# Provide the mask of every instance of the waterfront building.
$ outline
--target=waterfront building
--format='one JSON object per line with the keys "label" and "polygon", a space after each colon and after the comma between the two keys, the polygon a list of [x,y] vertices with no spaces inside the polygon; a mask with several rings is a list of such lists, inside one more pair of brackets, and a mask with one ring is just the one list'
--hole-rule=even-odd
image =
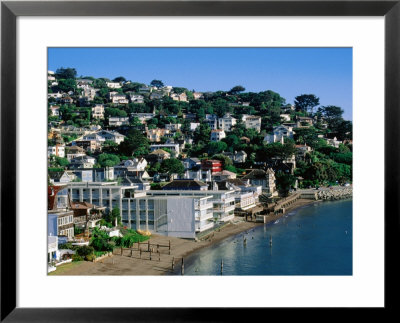
{"label": "waterfront building", "polygon": [[254,186],[261,186],[263,190],[267,193],[273,195],[271,196],[277,195],[276,188],[275,179],[275,175],[274,171],[270,168],[268,168],[267,171],[260,169],[255,169],[253,170],[248,174],[242,177],[242,180],[249,180],[250,184]]}
{"label": "waterfront building", "polygon": [[208,185],[203,182],[197,180],[189,179],[177,179],[165,185],[162,189],[165,190],[199,190],[201,191],[208,190]]}
{"label": "waterfront building", "polygon": [[212,202],[212,205],[214,221],[219,222],[226,222],[232,220],[234,217],[235,202],[234,191],[224,190],[163,190],[151,190],[147,192],[147,196],[211,196],[210,202]]}
{"label": "waterfront building", "polygon": [[55,209],[53,210],[48,210],[48,236],[57,236],[60,238],[64,238],[63,241],[68,241],[73,239],[74,235],[74,230],[73,211],[65,209]]}
{"label": "waterfront building", "polygon": [[[137,191],[138,186],[119,186],[114,183],[74,183],[68,184],[68,190],[72,201],[86,202],[111,209],[119,207],[121,218],[123,223],[133,229],[147,231],[164,235],[185,238],[195,238],[196,233],[212,228],[214,225],[213,217],[214,219],[213,203],[208,201],[212,199],[211,195],[199,194],[201,195],[191,193],[200,193],[203,191],[185,191],[190,193],[186,196],[175,193],[178,191]],[[150,192],[165,192],[158,197]]]}

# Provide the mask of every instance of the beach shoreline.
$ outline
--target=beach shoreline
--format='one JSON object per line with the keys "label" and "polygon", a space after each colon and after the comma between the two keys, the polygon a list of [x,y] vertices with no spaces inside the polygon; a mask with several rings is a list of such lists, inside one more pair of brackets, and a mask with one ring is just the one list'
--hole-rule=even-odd
{"label": "beach shoreline", "polygon": [[150,242],[153,245],[167,246],[171,242],[171,252],[165,247],[159,247],[160,253],[155,252],[151,253],[147,251],[146,243],[141,244],[142,253],[137,248],[132,250],[125,249],[121,255],[119,249],[115,249],[113,256],[104,259],[98,262],[89,262],[85,261],[79,264],[69,265],[62,265],[62,270],[56,270],[49,275],[82,275],[86,276],[99,275],[170,275],[174,273],[172,269],[172,262],[174,262],[175,272],[180,268],[182,260],[198,250],[215,245],[223,240],[265,224],[269,224],[274,222],[289,212],[293,211],[308,205],[319,202],[315,200],[300,199],[285,209],[285,213],[281,213],[267,216],[266,223],[248,222],[238,218],[221,228],[216,230],[208,235],[202,240],[197,241],[157,235],[152,235]]}

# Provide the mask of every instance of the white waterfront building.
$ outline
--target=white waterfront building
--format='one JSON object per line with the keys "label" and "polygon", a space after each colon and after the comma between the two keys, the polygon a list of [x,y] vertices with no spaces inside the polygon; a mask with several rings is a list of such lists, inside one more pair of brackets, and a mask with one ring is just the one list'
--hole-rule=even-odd
{"label": "white waterfront building", "polygon": [[138,191],[136,186],[120,186],[115,182],[82,183],[76,182],[68,183],[68,191],[72,201],[88,202],[102,207],[106,207],[110,209],[119,208],[122,221],[124,225],[136,230],[142,230],[164,235],[185,238],[195,238],[197,233],[213,228],[215,216],[219,216],[222,211],[222,207],[216,211],[214,206],[222,204],[222,201],[216,203],[212,194],[202,194],[202,191],[186,191],[181,194],[175,191]]}

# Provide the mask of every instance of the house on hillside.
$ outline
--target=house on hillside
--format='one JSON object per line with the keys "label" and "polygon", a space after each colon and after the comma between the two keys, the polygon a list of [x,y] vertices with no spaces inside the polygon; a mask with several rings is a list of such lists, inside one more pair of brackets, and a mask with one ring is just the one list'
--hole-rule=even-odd
{"label": "house on hillside", "polygon": [[242,119],[245,125],[246,129],[253,129],[260,133],[261,129],[261,119],[263,119],[259,116],[249,115],[243,115]]}
{"label": "house on hillside", "polygon": [[134,159],[122,161],[119,165],[114,166],[114,172],[115,176],[124,176],[128,172],[137,173],[145,170],[148,164],[147,160],[143,158],[134,158]]}
{"label": "house on hillside", "polygon": [[271,134],[267,134],[264,138],[264,142],[268,144],[279,142],[283,144],[286,138],[287,139],[293,139],[294,133],[293,128],[288,126],[282,125],[273,128],[273,133]]}
{"label": "house on hillside", "polygon": [[106,82],[107,87],[110,88],[117,89],[122,87],[121,84],[122,83],[116,82]]}
{"label": "house on hillside", "polygon": [[129,125],[129,117],[109,117],[109,126],[113,126],[115,127],[125,125]]}
{"label": "house on hillside", "polygon": [[180,94],[175,93],[171,93],[170,95],[170,99],[171,98],[176,101],[184,102],[188,102],[186,93],[184,92]]}
{"label": "house on hillside", "polygon": [[233,126],[237,125],[236,124],[236,120],[231,114],[227,113],[222,118],[218,118],[218,125],[219,129],[221,129],[225,131],[231,131]]}
{"label": "house on hillside", "polygon": [[211,130],[210,140],[214,142],[216,142],[220,141],[224,138],[226,137],[225,131],[221,129],[213,129],[215,130]]}
{"label": "house on hillside", "polygon": [[157,162],[162,163],[163,160],[171,158],[171,154],[168,152],[164,150],[160,149],[157,149],[155,150],[146,156],[146,159],[151,163],[155,163]]}
{"label": "house on hillside", "polygon": [[104,111],[105,113],[104,105],[100,104],[96,104],[93,108],[92,106],[92,117],[95,119],[104,119]]}
{"label": "house on hillside", "polygon": [[54,146],[48,146],[48,157],[52,156],[56,156],[62,158],[66,157],[65,156],[65,146],[63,145],[57,144]]}
{"label": "house on hillside", "polygon": [[71,160],[77,157],[84,156],[86,155],[86,152],[82,147],[78,146],[69,146],[71,147],[66,147],[67,149],[66,153],[66,157],[71,163]]}

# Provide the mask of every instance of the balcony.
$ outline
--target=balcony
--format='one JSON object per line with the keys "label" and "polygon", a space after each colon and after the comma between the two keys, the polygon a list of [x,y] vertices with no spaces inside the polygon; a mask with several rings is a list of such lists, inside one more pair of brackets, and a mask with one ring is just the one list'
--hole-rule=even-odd
{"label": "balcony", "polygon": [[195,220],[198,221],[202,221],[213,218],[213,212],[211,212],[201,215],[199,215],[195,216]]}

